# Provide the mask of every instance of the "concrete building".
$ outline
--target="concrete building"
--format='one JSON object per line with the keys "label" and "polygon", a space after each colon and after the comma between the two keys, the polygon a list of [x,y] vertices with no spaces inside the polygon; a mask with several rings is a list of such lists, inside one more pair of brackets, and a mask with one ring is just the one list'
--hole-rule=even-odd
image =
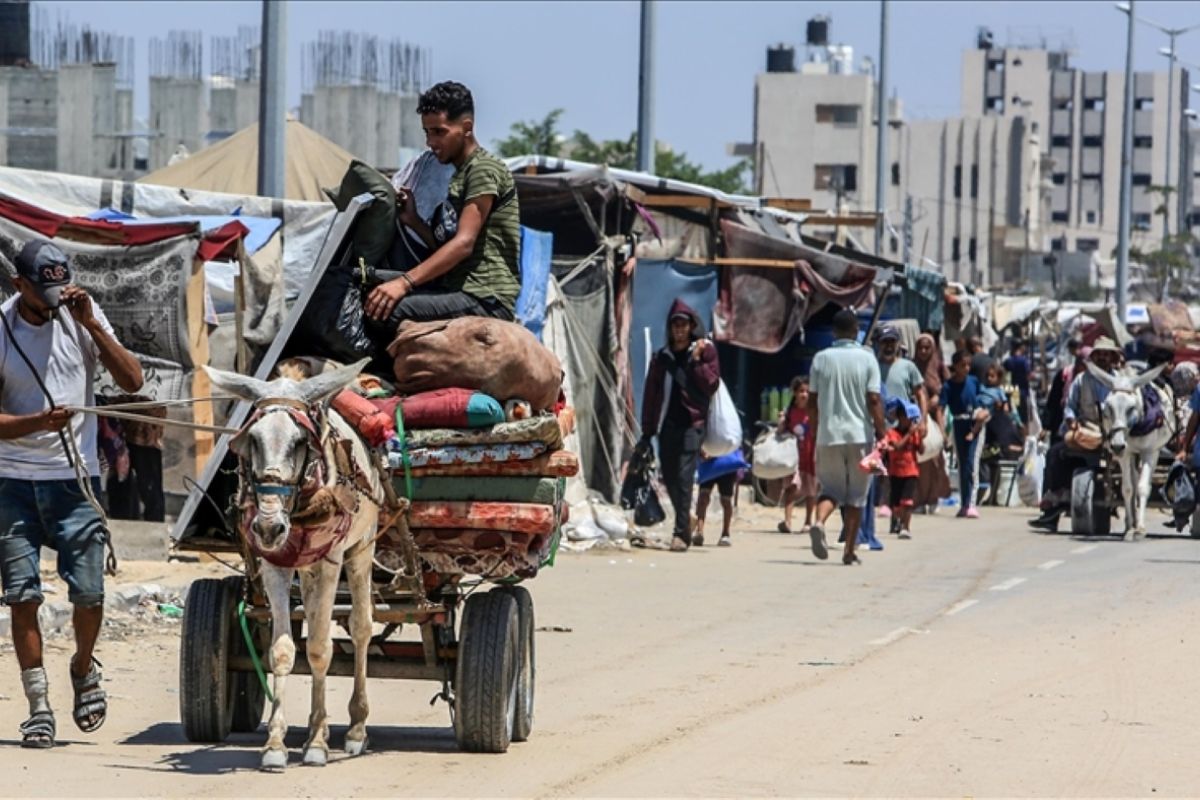
{"label": "concrete building", "polygon": [[206,143],[211,144],[226,138],[258,121],[259,103],[259,85],[257,81],[241,80],[215,75],[210,78],[209,107],[209,120]]}
{"label": "concrete building", "polygon": [[401,148],[424,147],[424,136],[415,113],[417,96],[386,91],[370,85],[319,85],[301,96],[300,117],[301,122],[360,158],[382,169],[398,169],[401,165]]}
{"label": "concrete building", "polygon": [[206,87],[203,80],[165,76],[150,76],[150,128],[158,134],[151,142],[149,168],[153,170],[167,165],[182,146],[189,153],[198,152],[204,145],[203,135],[208,129],[206,98]]}
{"label": "concrete building", "polygon": [[33,67],[3,66],[0,70],[0,164],[34,169],[55,170],[57,165],[58,73]]}
{"label": "concrete building", "polygon": [[57,91],[56,171],[86,176],[109,177],[119,170],[116,69],[114,64],[64,64],[58,70]]}
{"label": "concrete building", "polygon": [[[1094,253],[1107,259],[1117,245],[1123,72],[1084,72],[1070,66],[1067,48],[993,46],[990,34],[982,30],[975,47],[962,55],[961,115],[943,120],[903,121],[898,100],[890,104],[888,133],[889,181],[884,205],[890,227],[881,252],[902,257],[906,212],[910,212],[911,260],[937,262],[951,279],[987,284],[1021,285],[1045,273],[1029,267],[1045,253]],[[754,157],[756,188],[763,195],[811,198],[815,208],[875,209],[875,83],[868,64],[855,68],[844,47],[827,45],[828,22],[815,40],[809,27],[808,60],[797,68],[792,48],[780,46],[768,50],[768,69],[755,80],[754,144],[738,150]],[[1188,71],[1177,67],[1174,84],[1177,94],[1168,120],[1168,72],[1138,73],[1134,80],[1133,245],[1151,250],[1162,242],[1161,195],[1146,190],[1165,181],[1181,190],[1169,198],[1168,218],[1172,234],[1200,221],[1199,144],[1187,123]],[[865,247],[874,246],[871,232],[859,237]],[[1169,165],[1166,140],[1169,125],[1172,133]]]}

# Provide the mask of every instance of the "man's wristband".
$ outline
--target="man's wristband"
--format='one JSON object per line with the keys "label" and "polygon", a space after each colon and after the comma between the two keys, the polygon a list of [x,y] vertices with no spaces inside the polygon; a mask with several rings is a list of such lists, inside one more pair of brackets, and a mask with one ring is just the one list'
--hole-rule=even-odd
{"label": "man's wristband", "polygon": [[403,272],[399,275],[404,281],[408,283],[410,289],[415,290],[417,286],[412,278],[408,274],[407,272]]}

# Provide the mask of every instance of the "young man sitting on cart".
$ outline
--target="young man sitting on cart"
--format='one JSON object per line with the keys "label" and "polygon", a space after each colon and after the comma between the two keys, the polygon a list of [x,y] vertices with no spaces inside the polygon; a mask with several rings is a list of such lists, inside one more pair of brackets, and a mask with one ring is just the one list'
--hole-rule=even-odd
{"label": "young man sitting on cart", "polygon": [[399,277],[374,288],[364,306],[369,318],[383,324],[390,336],[403,320],[429,321],[474,315],[512,321],[520,288],[519,273],[520,240],[519,209],[513,176],[504,163],[486,151],[474,137],[474,104],[470,90],[457,82],[442,82],[422,94],[418,106],[428,146],[440,163],[454,165],[456,170],[450,182],[447,201],[440,206],[431,223],[419,217],[413,196],[401,188],[397,196],[399,222],[416,232],[432,252],[426,260]]}

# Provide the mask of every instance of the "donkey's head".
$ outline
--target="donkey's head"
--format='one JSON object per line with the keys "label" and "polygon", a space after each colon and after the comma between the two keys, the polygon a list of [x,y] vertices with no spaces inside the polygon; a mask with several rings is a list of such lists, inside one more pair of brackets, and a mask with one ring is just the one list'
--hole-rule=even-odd
{"label": "donkey's head", "polygon": [[1129,429],[1142,421],[1144,410],[1141,388],[1156,379],[1164,369],[1165,364],[1136,376],[1109,373],[1089,362],[1088,370],[1099,382],[1109,388],[1110,392],[1102,405],[1102,415],[1104,431],[1108,445],[1115,455],[1121,455],[1128,446]]}
{"label": "donkey's head", "polygon": [[368,362],[364,360],[298,382],[285,378],[266,382],[250,377],[205,367],[215,387],[254,404],[255,411],[241,431],[230,443],[230,448],[240,459],[254,496],[255,510],[249,533],[255,537],[258,551],[267,553],[283,547],[290,529],[289,517],[307,480],[315,478],[323,460],[319,431],[324,422],[325,404],[333,395],[350,384]]}

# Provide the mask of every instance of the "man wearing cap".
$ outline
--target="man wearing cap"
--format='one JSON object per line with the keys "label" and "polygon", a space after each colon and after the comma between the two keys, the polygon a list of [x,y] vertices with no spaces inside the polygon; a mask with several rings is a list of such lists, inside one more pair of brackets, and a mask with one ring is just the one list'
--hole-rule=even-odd
{"label": "man wearing cap", "polygon": [[655,354],[646,377],[643,394],[642,437],[639,447],[648,448],[653,436],[658,435],[662,477],[675,512],[672,551],[681,552],[689,548],[692,540],[691,507],[696,474],[705,433],[710,402],[720,384],[720,368],[715,345],[704,336],[704,328],[698,313],[680,299],[676,299],[669,310],[666,334],[667,344]]}
{"label": "man wearing cap", "polygon": [[20,727],[22,746],[44,748],[55,744],[56,724],[50,704],[37,611],[43,600],[39,559],[42,546],[58,551],[58,572],[66,584],[72,605],[76,650],[69,666],[74,693],[73,720],[84,733],[97,730],[106,718],[107,704],[93,652],[102,622],[104,557],[108,531],[77,479],[77,469],[89,479],[93,496],[99,493],[96,417],[71,412],[68,408],[94,405],[93,384],[97,368],[102,364],[122,389],[133,394],[143,386],[141,365],[116,339],[106,317],[83,289],[73,284],[67,255],[45,239],[26,244],[15,259],[14,295],[0,306],[0,573],[4,603],[11,608],[14,645],[31,717]]}
{"label": "man wearing cap", "polygon": [[[1110,390],[1085,368],[1077,365],[1069,390],[1063,413],[1063,441],[1052,446],[1047,453],[1045,473],[1045,495],[1042,515],[1028,523],[1032,528],[1056,532],[1061,515],[1070,509],[1070,494],[1072,478],[1076,469],[1087,468],[1086,455],[1099,449],[1102,444],[1101,424],[1101,408]],[[1113,374],[1124,356],[1113,340],[1101,336],[1086,355],[1087,360],[1106,372]]]}

